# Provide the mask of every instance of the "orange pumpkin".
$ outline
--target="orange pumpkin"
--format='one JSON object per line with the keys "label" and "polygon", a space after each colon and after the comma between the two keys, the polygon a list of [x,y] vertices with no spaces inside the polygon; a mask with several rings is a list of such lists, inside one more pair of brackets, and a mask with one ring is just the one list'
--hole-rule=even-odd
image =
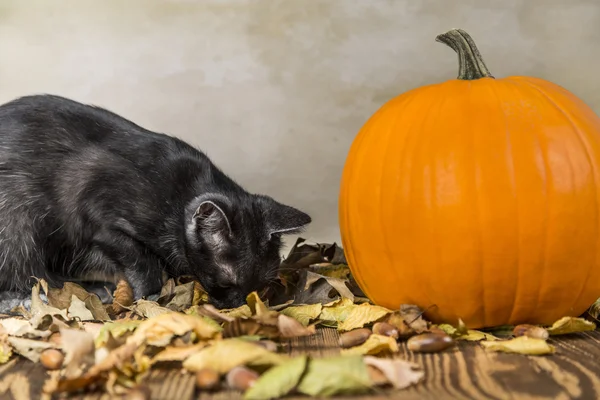
{"label": "orange pumpkin", "polygon": [[362,128],[351,146],[342,175],[339,208],[340,231],[349,266],[359,286],[374,303],[396,310],[403,303],[415,304],[428,311],[424,314],[434,322],[456,323],[459,317],[471,328],[523,323],[549,324],[562,317],[581,315],[600,295],[600,120],[586,104],[564,88],[542,79],[518,76],[496,79],[490,73],[470,36],[462,30],[452,30],[435,38],[455,50],[459,57],[459,73],[456,79],[411,90],[391,100],[375,113]]}

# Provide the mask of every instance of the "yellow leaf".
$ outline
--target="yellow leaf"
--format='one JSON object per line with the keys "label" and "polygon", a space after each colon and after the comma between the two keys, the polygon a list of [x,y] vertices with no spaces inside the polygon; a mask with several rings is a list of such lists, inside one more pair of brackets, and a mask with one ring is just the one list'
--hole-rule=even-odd
{"label": "yellow leaf", "polygon": [[376,355],[382,353],[395,353],[399,351],[398,345],[395,339],[392,337],[376,334],[371,334],[367,340],[361,345],[341,350],[340,353],[346,355],[350,354],[371,355]]}
{"label": "yellow leaf", "polygon": [[267,366],[278,365],[289,358],[283,355],[271,352],[261,346],[251,342],[233,338],[216,341],[209,347],[202,349],[185,360],[182,366],[187,370],[195,372],[204,368],[210,368],[221,374],[225,374],[236,366],[246,365],[261,366]]}
{"label": "yellow leaf", "polygon": [[216,337],[220,330],[212,324],[207,322],[203,317],[191,315],[175,312],[171,312],[143,321],[138,327],[133,335],[133,339],[137,344],[145,343],[149,345],[162,347],[168,345],[174,336],[181,336],[189,332],[193,332],[201,339],[210,339]]}
{"label": "yellow leaf", "polygon": [[391,311],[383,307],[372,305],[367,303],[363,303],[352,309],[345,320],[338,325],[338,329],[341,331],[347,331],[365,326],[365,325],[380,319],[391,313]]}
{"label": "yellow leaf", "polygon": [[515,353],[529,355],[538,355],[551,354],[555,352],[555,347],[547,343],[545,340],[541,339],[532,338],[525,336],[521,336],[513,339],[507,340],[484,341],[480,342],[482,346],[488,350],[493,351],[509,353]]}
{"label": "yellow leaf", "polygon": [[563,317],[557,321],[550,327],[546,329],[550,335],[557,335],[574,333],[586,331],[591,331],[596,329],[596,325],[592,322],[582,318],[568,317]]}
{"label": "yellow leaf", "polygon": [[5,363],[8,362],[12,355],[12,349],[7,340],[8,337],[4,334],[5,335],[0,335],[0,365]]}
{"label": "yellow leaf", "polygon": [[294,306],[288,307],[280,311],[281,314],[286,315],[295,319],[299,321],[303,326],[308,326],[311,321],[319,317],[323,307],[319,302],[315,304]]}
{"label": "yellow leaf", "polygon": [[226,309],[218,310],[219,313],[229,317],[231,318],[235,318],[250,317],[253,315],[251,308],[247,305],[243,305],[239,307],[234,309]]}

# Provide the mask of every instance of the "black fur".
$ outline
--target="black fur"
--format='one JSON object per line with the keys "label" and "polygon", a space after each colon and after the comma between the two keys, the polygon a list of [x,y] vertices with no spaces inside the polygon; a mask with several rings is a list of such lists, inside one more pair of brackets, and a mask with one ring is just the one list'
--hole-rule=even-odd
{"label": "black fur", "polygon": [[21,98],[0,106],[0,290],[30,291],[33,277],[46,279],[51,285],[60,285],[65,281],[97,275],[127,278],[137,298],[160,291],[163,271],[170,275],[194,274],[206,289],[213,305],[223,308],[240,306],[249,292],[262,289],[275,275],[280,262],[281,234],[296,232],[312,221],[307,214],[262,195],[250,194],[223,173],[201,152],[177,138],[149,131],[108,111],[56,96],[42,95]]}

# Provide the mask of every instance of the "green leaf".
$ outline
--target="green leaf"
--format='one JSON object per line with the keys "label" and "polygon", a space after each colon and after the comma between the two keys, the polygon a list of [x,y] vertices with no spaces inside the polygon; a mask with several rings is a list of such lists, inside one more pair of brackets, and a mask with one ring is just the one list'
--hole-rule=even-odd
{"label": "green leaf", "polygon": [[280,398],[292,391],[298,384],[306,369],[308,360],[307,356],[303,355],[298,357],[293,358],[283,363],[271,368],[261,375],[259,379],[254,384],[244,395],[244,400],[264,400]]}
{"label": "green leaf", "polygon": [[348,316],[358,305],[355,305],[351,300],[346,298],[341,299],[323,306],[319,319],[325,321],[329,323],[328,325],[332,325],[332,323],[339,323],[345,321]]}
{"label": "green leaf", "polygon": [[339,356],[315,359],[310,359],[306,372],[297,388],[298,391],[310,396],[331,396],[339,394],[356,394],[368,392],[372,385],[366,364],[365,364],[361,355],[352,355],[348,356]]}

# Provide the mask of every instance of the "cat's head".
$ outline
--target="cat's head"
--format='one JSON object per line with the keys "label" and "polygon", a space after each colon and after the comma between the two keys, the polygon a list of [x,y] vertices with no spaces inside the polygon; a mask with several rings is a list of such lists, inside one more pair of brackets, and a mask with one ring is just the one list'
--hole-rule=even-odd
{"label": "cat's head", "polygon": [[260,291],[276,278],[281,259],[282,235],[300,232],[311,220],[310,216],[294,208],[280,203],[267,196],[247,194],[227,195],[216,193],[199,196],[191,203],[186,211],[186,226],[187,256],[191,269],[209,295],[209,301],[217,308],[234,308],[244,304],[247,295],[253,291]]}

